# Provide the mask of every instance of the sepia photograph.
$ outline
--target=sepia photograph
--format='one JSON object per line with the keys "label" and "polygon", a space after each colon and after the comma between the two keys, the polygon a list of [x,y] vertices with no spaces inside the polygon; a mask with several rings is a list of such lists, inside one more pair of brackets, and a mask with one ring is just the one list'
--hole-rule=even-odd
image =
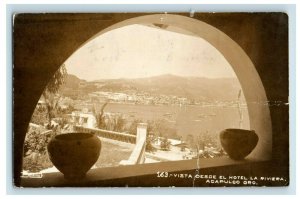
{"label": "sepia photograph", "polygon": [[13,182],[16,187],[199,187],[289,186],[289,106],[288,15],[280,12],[242,13],[235,12],[221,13],[189,13],[18,13],[13,16],[13,150]]}

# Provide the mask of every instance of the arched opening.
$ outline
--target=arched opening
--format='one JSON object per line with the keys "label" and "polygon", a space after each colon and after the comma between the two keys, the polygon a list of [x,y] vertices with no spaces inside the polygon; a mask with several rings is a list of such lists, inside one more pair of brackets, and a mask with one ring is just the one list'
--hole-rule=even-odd
{"label": "arched opening", "polygon": [[226,35],[217,29],[205,23],[189,18],[175,15],[171,15],[150,15],[127,20],[109,27],[96,35],[84,44],[82,46],[106,33],[115,29],[135,24],[140,24],[180,33],[199,37],[208,42],[218,50],[225,58],[229,62],[238,78],[244,92],[249,112],[250,128],[255,130],[259,136],[260,140],[255,150],[251,153],[250,158],[263,160],[271,158],[271,142],[272,136],[270,115],[268,106],[264,106],[267,100],[264,88],[253,64],[243,50],[232,40]]}
{"label": "arched opening", "polygon": [[[262,162],[243,161],[244,166],[238,166],[232,162],[228,162],[220,168],[209,165],[208,172],[215,171],[223,175],[224,173],[231,174],[249,174],[249,168],[258,175],[276,176],[281,175],[288,176],[289,170],[288,162],[289,158],[287,154],[289,142],[288,69],[288,16],[283,13],[196,13],[193,18],[183,17],[188,20],[202,21],[215,27],[225,33],[241,47],[255,65],[255,77],[262,79],[256,82],[246,78],[243,82],[244,85],[257,84],[266,92],[267,100],[260,104],[261,100],[253,102],[252,112],[256,110],[261,111],[253,114],[250,123],[262,124],[266,126],[272,123],[272,137],[270,128],[259,128],[266,131],[257,132],[268,139],[261,139],[264,150],[258,152],[264,156],[255,156],[264,159],[272,154],[272,161]],[[21,175],[24,139],[30,118],[38,100],[46,85],[57,69],[84,43],[94,35],[110,26],[128,19],[133,21],[132,17],[150,17],[151,13],[117,13],[103,14],[40,14],[36,15],[28,14],[17,15],[14,19],[14,75],[13,132],[13,158],[14,182],[16,186],[28,184]],[[146,165],[147,169],[152,168],[147,174],[155,174],[155,168],[163,166],[172,167],[177,171],[184,171],[189,161],[172,162]],[[133,180],[141,179],[141,175],[145,175],[144,165],[131,167],[113,168],[113,173],[119,170],[119,174],[123,173],[123,169],[132,168],[135,172],[137,168],[141,168],[138,173],[134,172],[130,174]],[[251,94],[249,89],[247,94],[258,100],[265,99],[263,96],[255,98],[256,90]],[[190,161],[190,170],[195,169],[195,161]],[[105,174],[107,170],[98,169],[97,172]],[[186,13],[178,13],[179,17],[189,15]],[[61,179],[61,173],[56,173],[57,179]],[[49,175],[45,175],[42,181],[47,180]],[[156,23],[156,27],[166,27]],[[54,183],[47,183],[51,186],[58,184]],[[51,174],[49,182],[53,179]],[[108,179],[115,178],[111,175]],[[206,171],[203,167],[200,171]],[[28,179],[31,183],[34,179]],[[122,176],[127,178],[128,174]],[[246,79],[252,82],[247,83]],[[246,90],[243,88],[246,96]]]}
{"label": "arched opening", "polygon": [[237,43],[224,33],[216,28],[204,22],[187,17],[169,14],[157,14],[153,15],[150,15],[133,18],[124,21],[111,26],[100,32],[85,43],[83,45],[97,37],[111,30],[133,24],[141,24],[149,26],[155,26],[161,28],[166,28],[169,26],[176,27],[187,34],[191,34],[199,37],[210,43],[213,46],[220,52],[232,67],[242,87],[248,107],[250,124],[250,128],[256,131],[259,136],[259,141],[256,147],[249,157],[250,158],[262,160],[269,160],[272,156],[272,126],[268,101],[264,87],[257,71],[251,60],[242,48]]}

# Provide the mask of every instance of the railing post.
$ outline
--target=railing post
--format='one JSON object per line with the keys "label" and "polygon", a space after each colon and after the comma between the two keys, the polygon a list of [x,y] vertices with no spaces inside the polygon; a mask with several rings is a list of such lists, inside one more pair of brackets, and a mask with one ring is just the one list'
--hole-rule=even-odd
{"label": "railing post", "polygon": [[146,140],[147,132],[147,123],[138,123],[137,128],[137,132],[136,136],[137,134],[136,138],[136,142],[137,144],[139,140],[145,138]]}
{"label": "railing post", "polygon": [[146,146],[147,130],[147,124],[145,123],[139,123],[137,126],[136,143],[135,147],[128,160],[123,160],[118,164],[123,165],[128,165],[141,164],[145,162],[145,150]]}
{"label": "railing post", "polygon": [[137,131],[136,144],[141,140],[145,141],[144,142],[142,150],[140,154],[139,159],[137,164],[140,164],[145,162],[145,150],[146,146],[147,132],[147,123],[139,123],[137,126]]}

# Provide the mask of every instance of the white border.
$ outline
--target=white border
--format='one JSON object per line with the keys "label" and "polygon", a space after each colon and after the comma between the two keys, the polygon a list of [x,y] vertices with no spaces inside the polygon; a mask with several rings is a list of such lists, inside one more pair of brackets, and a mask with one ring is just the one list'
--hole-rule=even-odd
{"label": "white border", "polygon": [[[31,12],[62,12],[66,11],[73,12],[100,12],[106,10],[106,12],[127,11],[137,12],[152,11],[165,11],[166,8],[169,11],[188,11],[192,10],[205,12],[212,11],[218,12],[223,11],[227,12],[234,11],[279,11],[288,12],[290,19],[290,30],[289,34],[290,42],[289,52],[290,60],[290,104],[291,108],[290,119],[290,137],[291,175],[291,183],[289,188],[226,188],[222,191],[221,188],[214,189],[200,188],[196,190],[190,189],[180,189],[176,190],[168,189],[155,189],[155,191],[147,189],[92,189],[68,189],[58,190],[54,189],[36,190],[19,190],[15,193],[8,180],[11,175],[11,157],[6,157],[6,164],[0,164],[3,174],[1,180],[5,182],[0,185],[1,193],[8,194],[88,194],[175,194],[264,194],[293,194],[296,188],[295,183],[299,176],[296,177],[296,162],[294,157],[296,157],[296,112],[299,113],[299,108],[295,109],[296,101],[296,72],[298,76],[299,70],[296,71],[296,14],[299,13],[299,7],[297,7],[297,13],[293,9],[293,5],[275,5],[275,3],[283,3],[281,4],[293,3],[297,4],[297,0],[284,0],[273,1],[269,5],[244,5],[250,3],[254,3],[261,4],[268,3],[257,0],[247,1],[230,1],[230,3],[242,3],[243,5],[218,5],[224,1],[218,1],[214,0],[203,2],[215,5],[203,5],[205,4],[191,5],[196,1],[187,0],[183,1],[173,0],[171,5],[141,5],[137,6],[127,4],[131,3],[140,3],[140,0],[130,1],[125,2],[121,0],[112,1],[112,0],[101,1],[101,3],[107,4],[118,3],[128,3],[125,5],[86,5],[88,3],[100,3],[96,1],[87,0],[83,1],[75,0],[72,3],[85,5],[32,5],[38,3],[52,3],[63,4],[69,2],[64,0],[42,1],[33,0],[26,2],[30,4],[20,6],[14,5],[14,9],[24,13],[24,11]],[[11,73],[9,65],[11,58],[11,46],[9,40],[11,37],[10,26],[7,26],[11,19],[5,14],[7,4],[16,3],[25,3],[21,0],[5,0],[1,2],[0,10],[1,30],[2,30],[0,43],[6,45],[1,45],[1,54],[0,61],[2,66],[0,75],[0,86],[2,93],[6,93],[6,98],[1,98],[3,103],[5,99],[7,104],[1,103],[1,107],[2,112],[0,120],[0,126],[6,126],[5,131],[1,133],[2,137],[0,147],[2,157],[7,156],[6,150],[11,150],[11,142],[8,135],[11,134],[11,109],[11,96],[9,96],[11,89],[10,83],[11,81]],[[143,1],[143,3],[154,3],[159,4],[170,3],[170,1],[153,0],[151,1]],[[176,3],[185,5],[173,5]],[[299,41],[297,41],[297,47],[299,47]],[[299,14],[297,18],[299,22]],[[3,110],[7,110],[6,114]],[[297,140],[299,143],[299,135]]]}

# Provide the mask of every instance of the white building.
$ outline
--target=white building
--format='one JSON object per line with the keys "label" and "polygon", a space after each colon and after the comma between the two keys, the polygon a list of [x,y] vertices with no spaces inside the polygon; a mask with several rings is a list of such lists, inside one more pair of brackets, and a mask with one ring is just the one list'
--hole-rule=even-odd
{"label": "white building", "polygon": [[72,119],[74,123],[80,125],[84,127],[91,128],[95,128],[97,125],[95,116],[91,113],[84,113],[76,112],[72,112]]}

